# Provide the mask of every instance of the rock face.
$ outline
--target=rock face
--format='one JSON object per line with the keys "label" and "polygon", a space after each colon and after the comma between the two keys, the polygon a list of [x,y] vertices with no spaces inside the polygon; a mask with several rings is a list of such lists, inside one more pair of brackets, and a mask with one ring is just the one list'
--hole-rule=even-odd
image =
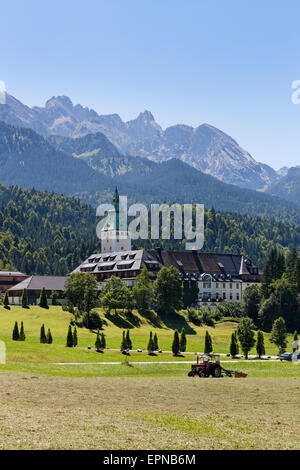
{"label": "rock face", "polygon": [[53,97],[46,102],[45,107],[37,107],[29,108],[13,97],[7,94],[7,101],[5,105],[0,105],[0,119],[11,125],[29,127],[43,135],[57,135],[67,137],[80,137],[93,133],[102,132],[118,149],[123,154],[144,157],[157,162],[161,162],[174,158],[180,159],[191,166],[213,176],[225,182],[253,189],[262,189],[269,185],[280,177],[277,172],[267,165],[259,163],[232,138],[218,129],[208,124],[203,124],[196,128],[184,125],[175,125],[163,130],[155,121],[150,111],[144,111],[135,119],[124,123],[118,114],[100,115],[93,110],[85,108],[78,104],[74,106],[70,98],[63,96]]}

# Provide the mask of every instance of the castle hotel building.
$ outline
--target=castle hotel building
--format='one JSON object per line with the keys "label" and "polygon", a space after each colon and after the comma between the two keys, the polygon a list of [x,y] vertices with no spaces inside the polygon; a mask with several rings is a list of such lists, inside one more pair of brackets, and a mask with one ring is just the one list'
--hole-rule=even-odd
{"label": "castle hotel building", "polygon": [[102,249],[101,253],[95,253],[91,255],[79,266],[72,272],[89,272],[96,276],[100,290],[103,285],[112,275],[118,276],[130,287],[135,286],[136,278],[144,267],[155,274],[164,266],[168,267],[173,266],[179,270],[181,280],[190,284],[197,283],[199,292],[197,305],[212,305],[220,301],[240,302],[245,288],[251,285],[259,284],[262,274],[259,268],[243,255],[229,254],[207,253],[196,251],[164,251],[159,248],[152,250],[132,250],[129,231],[120,230],[120,217],[119,196],[116,189],[113,200],[114,210],[109,214],[107,223],[101,233]]}

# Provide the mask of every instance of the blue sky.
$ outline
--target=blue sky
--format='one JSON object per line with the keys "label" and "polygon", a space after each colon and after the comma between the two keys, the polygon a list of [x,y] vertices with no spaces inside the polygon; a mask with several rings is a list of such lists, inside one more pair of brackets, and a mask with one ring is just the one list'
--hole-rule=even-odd
{"label": "blue sky", "polygon": [[300,1],[252,0],[114,0],[57,1],[11,0],[1,4],[0,40],[1,44],[0,80],[5,81],[8,92],[30,106],[41,105],[53,95],[67,95],[76,103],[91,107],[101,114],[118,113],[125,120],[134,119],[141,110],[150,109],[156,120],[163,128],[178,123],[196,126],[206,121],[228,133],[257,160],[267,163],[276,168],[300,164],[299,136],[300,106],[291,102],[291,83],[300,78]]}

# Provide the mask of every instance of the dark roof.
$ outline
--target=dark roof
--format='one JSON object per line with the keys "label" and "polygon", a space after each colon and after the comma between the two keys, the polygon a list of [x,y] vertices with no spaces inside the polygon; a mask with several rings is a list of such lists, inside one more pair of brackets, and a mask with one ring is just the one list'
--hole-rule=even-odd
{"label": "dark roof", "polygon": [[31,276],[7,290],[10,291],[17,291],[22,290],[25,288],[28,290],[41,290],[44,286],[46,290],[54,290],[61,291],[64,289],[64,285],[67,277],[63,276]]}

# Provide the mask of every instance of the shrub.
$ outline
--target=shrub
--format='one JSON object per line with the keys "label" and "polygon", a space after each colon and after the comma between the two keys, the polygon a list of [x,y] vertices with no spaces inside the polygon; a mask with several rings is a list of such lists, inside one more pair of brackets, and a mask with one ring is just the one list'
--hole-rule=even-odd
{"label": "shrub", "polygon": [[199,314],[199,311],[194,308],[189,308],[187,309],[187,313],[188,321],[189,321],[195,325],[197,326],[201,326],[202,324],[202,318]]}

